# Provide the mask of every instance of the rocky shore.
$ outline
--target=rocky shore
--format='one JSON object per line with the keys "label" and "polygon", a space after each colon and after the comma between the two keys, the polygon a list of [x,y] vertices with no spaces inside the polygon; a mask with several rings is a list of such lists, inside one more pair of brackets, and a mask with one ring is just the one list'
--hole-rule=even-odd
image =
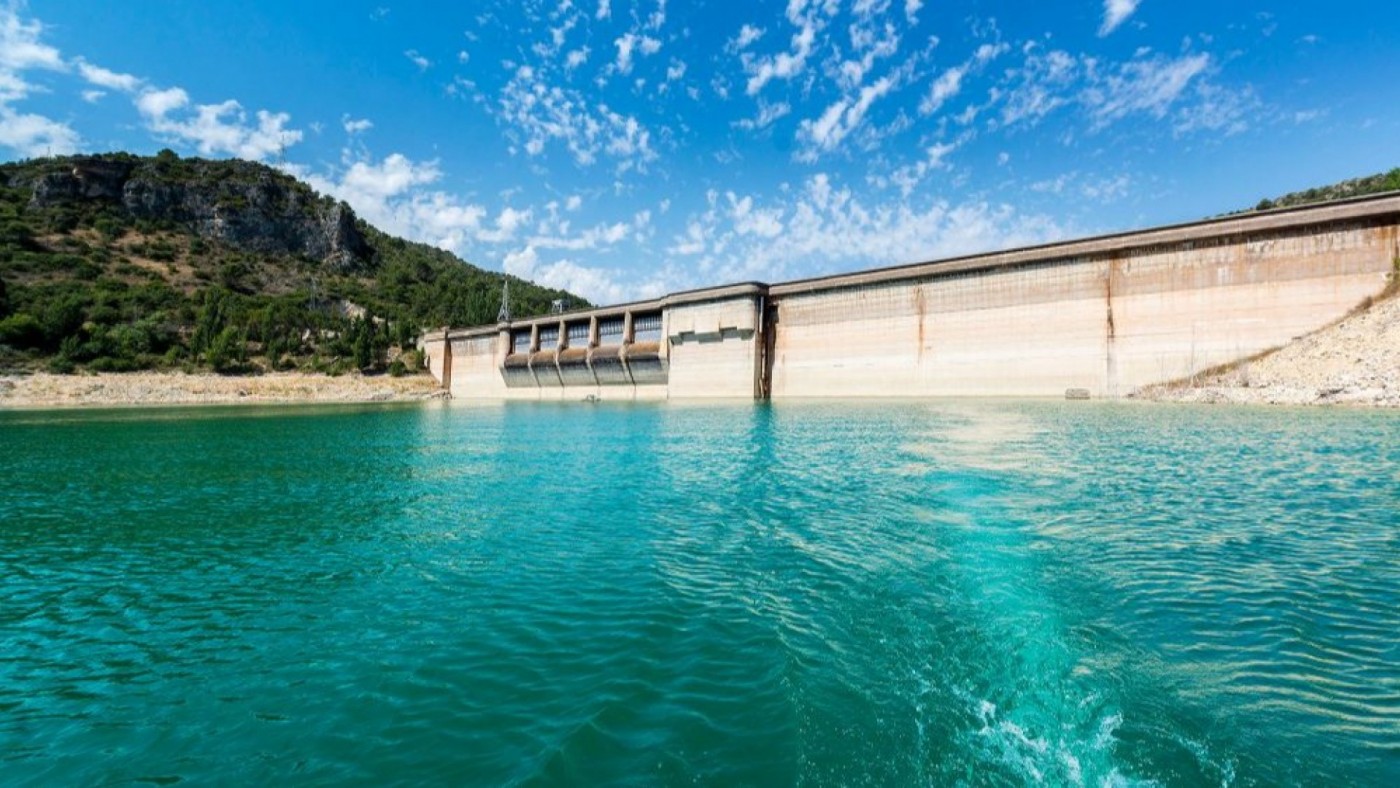
{"label": "rocky shore", "polygon": [[1392,297],[1261,357],[1189,379],[1147,387],[1130,395],[1137,399],[1180,402],[1301,405],[1345,405],[1379,407],[1400,407],[1400,298]]}
{"label": "rocky shore", "polygon": [[415,375],[398,378],[386,376],[367,377],[356,374],[336,376],[302,373],[273,373],[251,376],[222,376],[213,374],[150,373],[56,375],[45,373],[0,376],[0,408],[91,407],[203,404],[334,403],[416,401],[446,397],[445,393],[429,375]]}

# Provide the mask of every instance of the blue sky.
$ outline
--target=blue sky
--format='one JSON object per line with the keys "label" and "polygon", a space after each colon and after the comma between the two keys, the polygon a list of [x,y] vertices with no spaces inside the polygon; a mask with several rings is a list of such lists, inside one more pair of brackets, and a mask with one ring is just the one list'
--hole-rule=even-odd
{"label": "blue sky", "polygon": [[1197,218],[1253,204],[1262,197],[1400,166],[1400,4],[1389,1],[1080,0],[1036,3],[936,0],[789,0],[785,3],[578,0],[436,3],[372,2],[33,0],[0,4],[0,155],[11,158],[77,151],[174,149],[184,155],[240,156],[276,164],[349,203],[384,230],[451,249],[472,263],[574,290],[597,302],[616,302],[732,280],[776,281]]}

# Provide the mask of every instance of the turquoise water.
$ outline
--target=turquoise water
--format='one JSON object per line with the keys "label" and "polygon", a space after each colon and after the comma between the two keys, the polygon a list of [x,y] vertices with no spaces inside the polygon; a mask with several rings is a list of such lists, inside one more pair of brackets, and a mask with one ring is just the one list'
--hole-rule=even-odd
{"label": "turquoise water", "polygon": [[201,783],[931,785],[1400,785],[1400,414],[1001,402],[971,403],[466,407],[442,402],[410,407],[0,413],[0,783],[36,785]]}

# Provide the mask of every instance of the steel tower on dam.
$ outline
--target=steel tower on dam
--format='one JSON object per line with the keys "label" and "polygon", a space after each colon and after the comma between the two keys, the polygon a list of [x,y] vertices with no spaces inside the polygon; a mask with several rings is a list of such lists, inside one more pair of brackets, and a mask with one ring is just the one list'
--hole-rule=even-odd
{"label": "steel tower on dam", "polygon": [[1400,276],[1400,192],[1317,205],[1269,211],[978,255],[777,284],[745,283],[677,293],[655,300],[520,320],[504,319],[494,326],[432,330],[419,340],[433,374],[458,399],[597,399],[1002,396],[1061,396],[1073,388],[1106,398],[1255,355],[1338,320]]}

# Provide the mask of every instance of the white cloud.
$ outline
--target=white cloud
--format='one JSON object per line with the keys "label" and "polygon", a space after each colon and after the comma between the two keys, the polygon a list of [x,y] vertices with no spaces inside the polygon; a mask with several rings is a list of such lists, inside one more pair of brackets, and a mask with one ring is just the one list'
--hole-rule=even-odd
{"label": "white cloud", "polygon": [[62,155],[76,152],[81,142],[79,135],[69,126],[37,114],[16,112],[7,106],[0,105],[0,146],[13,149],[26,158],[51,155]]}
{"label": "white cloud", "polygon": [[817,8],[807,8],[804,0],[791,0],[787,9],[788,21],[799,29],[791,37],[788,50],[769,57],[754,57],[745,52],[741,58],[745,71],[750,75],[746,87],[747,95],[756,96],[773,79],[790,80],[805,71],[807,60],[814,50],[818,29],[823,23]]}
{"label": "white cloud", "polygon": [[462,50],[458,52],[457,59],[459,64],[467,64],[470,60],[470,54],[466,50]]}
{"label": "white cloud", "polygon": [[579,49],[571,51],[567,54],[565,66],[567,70],[572,70],[584,64],[587,60],[590,53],[589,47],[585,46]]}
{"label": "white cloud", "polygon": [[[832,270],[833,265],[848,271],[855,266],[889,265],[1044,242],[1066,236],[1065,229],[1045,217],[1021,214],[1009,206],[977,201],[954,206],[940,200],[912,201],[901,196],[884,202],[868,202],[850,189],[835,184],[829,176],[819,172],[777,203],[762,204],[756,199],[739,198],[731,203],[746,205],[743,214],[714,208],[691,217],[683,234],[675,237],[668,252],[688,257],[692,270],[700,271],[706,280],[692,284],[748,280],[775,281]],[[775,235],[739,231],[754,216],[780,211],[782,231]]]}
{"label": "white cloud", "polygon": [[[216,104],[194,106],[192,115],[184,110],[190,109],[188,94],[178,87],[164,90],[148,90],[136,97],[135,104],[145,120],[148,129],[161,137],[194,146],[201,154],[208,155],[223,153],[251,160],[265,159],[301,141],[304,132],[286,127],[291,115],[260,110],[255,113],[256,124],[250,123],[242,106],[235,99]],[[172,117],[173,113],[185,114],[183,119]]]}
{"label": "white cloud", "polygon": [[736,51],[745,49],[750,45],[757,41],[765,34],[765,30],[749,24],[743,24],[737,36],[730,43],[731,48]]}
{"label": "white cloud", "polygon": [[115,90],[127,93],[135,93],[142,85],[143,81],[138,77],[128,74],[118,73],[89,63],[79,58],[77,62],[79,71],[83,79],[96,86]]}
{"label": "white cloud", "polygon": [[578,210],[582,205],[582,198],[578,195],[572,195],[565,199],[565,209],[572,212]]}
{"label": "white cloud", "polygon": [[81,91],[81,96],[86,103],[95,103],[107,95],[106,91],[92,89]]}
{"label": "white cloud", "polygon": [[57,49],[40,41],[43,31],[42,23],[33,20],[26,22],[19,18],[16,5],[8,4],[0,8],[0,105],[25,99],[36,88],[21,77],[21,72],[36,69],[54,71],[68,71],[68,66]]}
{"label": "white cloud", "polygon": [[658,157],[651,144],[651,132],[633,116],[620,114],[601,104],[591,104],[579,90],[548,85],[534,68],[521,65],[503,89],[497,109],[497,118],[509,127],[508,131],[530,156],[541,155],[550,142],[562,143],[579,165],[591,165],[604,153],[619,161],[619,166],[639,169]]}
{"label": "white cloud", "polygon": [[[590,250],[615,246],[626,239],[631,228],[627,223],[615,222],[610,224],[601,224],[587,229],[576,235],[538,235],[530,239],[530,246],[545,249],[562,249],[575,251]],[[567,224],[562,229],[567,229]]]}
{"label": "white cloud", "polygon": [[924,149],[922,158],[914,163],[902,166],[894,170],[888,177],[874,176],[868,179],[872,184],[882,188],[893,186],[897,188],[903,198],[908,198],[927,176],[935,171],[952,169],[945,159],[959,147],[960,141],[950,143],[936,143]]}
{"label": "white cloud", "polygon": [[161,90],[148,90],[141,94],[135,102],[138,109],[144,115],[156,117],[161,117],[172,111],[186,106],[189,101],[188,94],[182,89],[177,87]]}
{"label": "white cloud", "polygon": [[1029,46],[1024,49],[1026,56],[1021,67],[1007,72],[1007,83],[1001,115],[1001,123],[1007,126],[1025,125],[1033,126],[1048,114],[1069,103],[1075,98],[1075,91],[1083,74],[1080,61],[1062,50],[1055,50],[1042,54],[1038,49]]}
{"label": "white cloud", "polygon": [[421,71],[426,71],[432,64],[430,60],[413,48],[404,52],[405,57],[415,64]]}
{"label": "white cloud", "polygon": [[785,102],[769,103],[760,98],[758,104],[759,114],[753,118],[746,118],[739,120],[734,123],[736,127],[752,131],[762,130],[779,119],[791,113],[791,106]]}
{"label": "white cloud", "polygon": [[653,55],[661,49],[661,43],[657,38],[629,32],[615,40],[615,45],[618,51],[615,66],[616,70],[624,75],[631,72],[633,65],[633,55],[635,50],[646,56]]}
{"label": "white cloud", "polygon": [[918,23],[917,15],[923,5],[922,0],[905,0],[904,5],[904,13],[909,24],[913,25]]}
{"label": "white cloud", "polygon": [[520,228],[532,220],[533,213],[530,209],[520,210],[510,207],[504,207],[496,218],[493,228],[480,230],[476,235],[479,240],[490,243],[499,243],[513,239]]}
{"label": "white cloud", "polygon": [[919,105],[919,114],[928,115],[934,113],[949,99],[957,95],[960,91],[963,78],[966,72],[966,66],[961,65],[947,69],[934,80],[929,93]]}
{"label": "white cloud", "polygon": [[845,97],[830,105],[817,120],[804,120],[800,122],[797,135],[804,148],[799,154],[799,158],[806,161],[812,161],[821,153],[833,150],[862,125],[869,110],[875,101],[889,94],[896,85],[895,79],[887,75],[874,83],[862,88],[856,97]]}
{"label": "white cloud", "polygon": [[1100,37],[1110,34],[1133,14],[1140,4],[1142,0],[1104,0],[1104,17],[1099,32]]}
{"label": "white cloud", "polygon": [[1009,50],[1009,45],[1002,43],[980,45],[966,61],[958,65],[950,67],[940,74],[931,85],[928,94],[920,101],[919,112],[923,115],[929,115],[938,111],[946,102],[959,94],[966,76],[970,73],[980,71],[989,63]]}
{"label": "white cloud", "polygon": [[1190,82],[1208,69],[1212,61],[1208,54],[1200,53],[1171,58],[1161,55],[1129,61],[1087,92],[1085,98],[1090,108],[1094,128],[1100,128],[1134,113],[1144,112],[1158,118],[1164,117],[1169,109],[1183,94]]}
{"label": "white cloud", "polygon": [[318,190],[347,202],[366,221],[389,233],[463,254],[475,238],[486,214],[485,208],[465,201],[454,195],[425,188],[441,180],[441,171],[435,161],[415,162],[395,152],[378,162],[368,159],[357,160],[341,172],[327,174],[312,172],[303,167],[289,165],[284,168],[306,181]]}
{"label": "white cloud", "polygon": [[374,124],[368,119],[352,119],[347,115],[342,118],[342,124],[346,133],[352,135],[362,133],[372,128]]}
{"label": "white cloud", "polygon": [[611,14],[610,0],[599,0],[595,19],[602,20],[609,18]]}
{"label": "white cloud", "polygon": [[15,71],[37,69],[64,71],[68,68],[57,49],[42,42],[43,25],[36,20],[25,22],[19,18],[17,10],[20,6],[10,3],[0,11],[0,70]]}
{"label": "white cloud", "polygon": [[523,248],[505,255],[503,262],[504,270],[508,273],[548,287],[565,290],[582,296],[595,304],[622,303],[632,299],[633,290],[618,283],[625,275],[620,271],[586,267],[568,258],[547,262],[542,261],[535,246],[528,245]]}

